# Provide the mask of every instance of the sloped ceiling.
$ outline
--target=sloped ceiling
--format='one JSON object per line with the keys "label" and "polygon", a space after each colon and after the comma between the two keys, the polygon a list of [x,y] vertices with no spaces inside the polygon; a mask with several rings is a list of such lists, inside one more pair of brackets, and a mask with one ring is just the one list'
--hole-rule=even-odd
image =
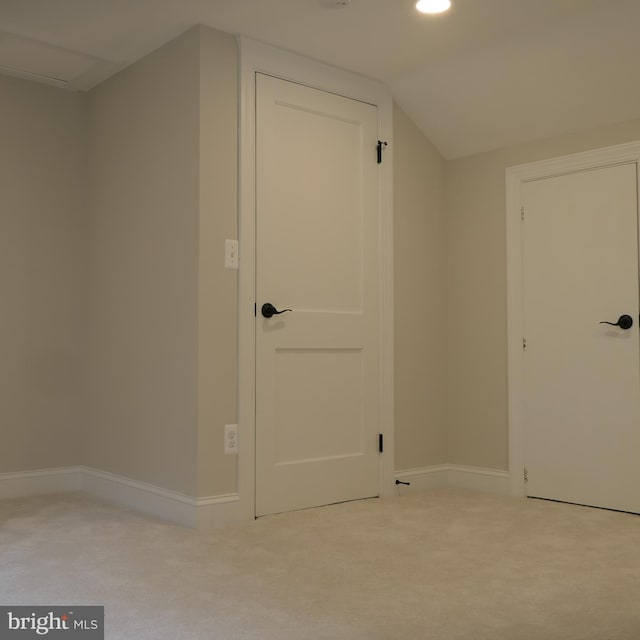
{"label": "sloped ceiling", "polygon": [[640,0],[455,0],[449,13],[429,17],[416,13],[413,0],[353,0],[347,9],[327,8],[322,0],[0,0],[0,72],[17,73],[2,62],[3,36],[7,52],[13,37],[12,65],[21,67],[15,48],[26,47],[33,80],[48,81],[57,77],[54,58],[66,64],[62,86],[86,90],[194,25],[203,24],[235,34],[242,34],[386,82],[400,105],[448,159],[500,147],[640,117],[640,85],[634,80],[640,52]]}

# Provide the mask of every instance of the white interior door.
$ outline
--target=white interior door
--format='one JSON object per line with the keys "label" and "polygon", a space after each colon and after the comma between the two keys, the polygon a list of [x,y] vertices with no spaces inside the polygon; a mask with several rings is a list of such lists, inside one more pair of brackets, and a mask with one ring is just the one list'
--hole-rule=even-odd
{"label": "white interior door", "polygon": [[[368,104],[257,73],[256,98],[256,302],[256,515],[262,515],[379,495],[379,231],[378,182],[376,156],[377,108]],[[265,302],[291,311],[265,319],[260,311]]]}
{"label": "white interior door", "polygon": [[[630,163],[557,176],[525,183],[522,192],[524,206],[523,241],[524,319],[526,346],[524,357],[525,466],[527,470],[527,495],[640,513],[640,395],[637,165]],[[627,329],[600,323],[601,321],[616,322],[623,313],[632,316],[633,326]]]}

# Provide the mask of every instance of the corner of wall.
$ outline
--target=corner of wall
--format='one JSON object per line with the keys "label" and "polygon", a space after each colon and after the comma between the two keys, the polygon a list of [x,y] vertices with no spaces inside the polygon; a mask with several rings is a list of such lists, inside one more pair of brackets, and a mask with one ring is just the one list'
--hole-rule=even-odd
{"label": "corner of wall", "polygon": [[199,27],[200,49],[199,154],[199,203],[198,362],[198,496],[227,495],[237,491],[237,456],[224,455],[224,425],[237,423],[237,303],[238,271],[224,269],[224,239],[238,239],[238,46],[234,36],[206,27]]}
{"label": "corner of wall", "polygon": [[446,368],[446,278],[444,189],[444,160],[438,151],[399,107],[394,104],[394,225],[395,313],[396,469],[418,468],[446,463],[447,459],[446,409],[444,375]]}

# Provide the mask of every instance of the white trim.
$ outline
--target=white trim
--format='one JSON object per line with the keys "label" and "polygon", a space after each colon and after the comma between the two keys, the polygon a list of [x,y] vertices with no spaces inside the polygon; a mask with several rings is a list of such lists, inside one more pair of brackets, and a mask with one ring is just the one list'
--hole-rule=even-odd
{"label": "white trim", "polygon": [[508,411],[510,495],[525,496],[523,471],[525,464],[524,423],[523,406],[523,355],[522,342],[524,334],[522,279],[522,233],[521,216],[522,198],[521,185],[526,182],[568,173],[629,162],[640,162],[640,141],[637,141],[506,168],[507,316],[508,378]]}
{"label": "white trim", "polygon": [[[20,498],[59,493],[81,491],[115,504],[135,510],[157,518],[193,528],[204,529],[247,520],[244,508],[237,493],[197,498],[101,470],[80,466],[0,474],[0,499]],[[452,486],[478,491],[503,495],[508,493],[508,472],[496,470],[445,464],[398,471],[393,474],[394,495],[424,491],[431,489]],[[410,482],[411,486],[395,485],[395,479]]]}
{"label": "white trim", "polygon": [[186,495],[108,472],[90,468],[83,468],[83,490],[91,495],[146,514],[190,527],[195,528],[197,524],[197,515],[196,500]]}
{"label": "white trim", "polygon": [[80,491],[82,487],[83,467],[68,467],[66,468],[55,468],[0,474],[0,499],[16,498],[74,491]]}
{"label": "white trim", "polygon": [[443,464],[420,468],[399,471],[394,474],[395,479],[411,483],[411,486],[397,485],[397,494],[420,492],[436,488],[456,487],[481,492],[502,495],[509,495],[509,471],[448,464]]}
{"label": "white trim", "polygon": [[409,486],[403,485],[396,485],[396,493],[400,495],[407,493],[423,492],[430,489],[446,487],[448,480],[447,476],[449,467],[446,465],[435,465],[427,467],[410,469],[398,471],[394,474],[394,481],[398,480],[411,483]]}
{"label": "white trim", "polygon": [[197,513],[196,528],[201,529],[209,529],[218,526],[236,522],[247,521],[238,493],[223,495],[197,499],[196,501]]}
{"label": "white trim", "polygon": [[84,467],[83,490],[90,494],[162,519],[168,520],[191,528],[207,528],[239,521],[245,519],[239,508],[239,494],[229,494],[197,498],[111,473]]}
{"label": "white trim", "polygon": [[238,521],[244,519],[239,509],[239,494],[233,494],[196,498],[105,471],[81,466],[0,474],[0,499],[18,498],[75,491],[82,491],[110,502],[142,512],[155,517],[177,523],[189,527],[206,528]]}
{"label": "white trim", "polygon": [[458,465],[450,465],[448,471],[447,477],[448,485],[480,492],[502,495],[508,495],[510,492],[510,476],[508,471],[481,468]]}
{"label": "white trim", "polygon": [[255,74],[261,72],[378,106],[378,130],[380,138],[388,142],[380,169],[379,196],[381,210],[380,249],[380,307],[381,311],[380,380],[380,417],[385,446],[380,465],[380,495],[394,495],[393,320],[393,139],[393,107],[391,94],[384,85],[343,70],[326,65],[307,58],[240,37],[240,85],[239,222],[240,261],[238,303],[238,425],[241,448],[238,463],[238,491],[241,503],[239,510],[247,519],[255,515],[255,324],[254,320],[255,280]]}

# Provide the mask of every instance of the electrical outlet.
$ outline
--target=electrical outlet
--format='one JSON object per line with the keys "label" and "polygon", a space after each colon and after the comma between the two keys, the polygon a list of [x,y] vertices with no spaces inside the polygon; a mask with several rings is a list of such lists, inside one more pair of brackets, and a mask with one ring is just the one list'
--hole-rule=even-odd
{"label": "electrical outlet", "polygon": [[238,427],[237,423],[232,425],[225,425],[225,437],[224,450],[225,454],[229,455],[238,454]]}

